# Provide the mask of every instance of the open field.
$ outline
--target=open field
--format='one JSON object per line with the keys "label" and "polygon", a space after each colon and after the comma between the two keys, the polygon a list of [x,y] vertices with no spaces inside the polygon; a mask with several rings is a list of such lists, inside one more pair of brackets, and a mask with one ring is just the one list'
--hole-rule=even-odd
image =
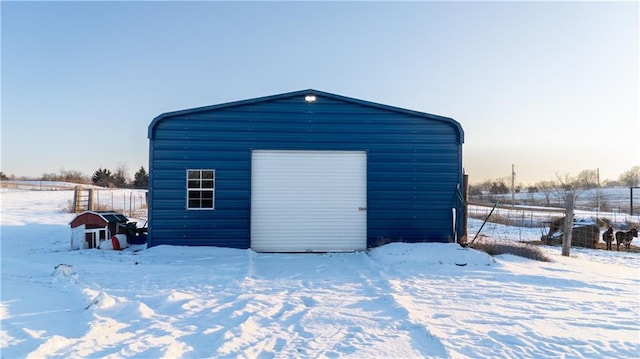
{"label": "open field", "polygon": [[[607,188],[584,190],[576,190],[575,208],[581,210],[595,212],[602,212],[626,214],[630,214],[631,202],[633,202],[633,211],[636,215],[640,214],[640,189],[633,189],[633,197],[631,197],[631,190],[627,187],[620,187],[618,188]],[[533,193],[524,192],[514,193],[515,205],[531,207],[541,207],[564,208],[565,192],[560,190],[544,192],[541,191]],[[489,204],[494,204],[498,201],[501,205],[508,206],[513,204],[511,193],[506,194],[487,194],[470,196],[470,202]]]}

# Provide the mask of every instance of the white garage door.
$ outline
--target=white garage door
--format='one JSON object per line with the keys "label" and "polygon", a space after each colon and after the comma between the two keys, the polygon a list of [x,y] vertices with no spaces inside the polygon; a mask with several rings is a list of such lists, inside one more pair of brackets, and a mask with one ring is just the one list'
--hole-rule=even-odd
{"label": "white garage door", "polygon": [[252,152],[251,219],[251,249],[262,252],[314,252],[366,250],[366,153],[358,151],[267,151],[257,150]]}

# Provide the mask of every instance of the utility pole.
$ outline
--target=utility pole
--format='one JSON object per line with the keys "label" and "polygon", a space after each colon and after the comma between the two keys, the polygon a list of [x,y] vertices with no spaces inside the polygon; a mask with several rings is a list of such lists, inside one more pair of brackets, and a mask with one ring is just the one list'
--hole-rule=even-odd
{"label": "utility pole", "polygon": [[511,189],[512,203],[512,207],[516,206],[515,205],[515,166],[516,165],[512,164],[512,168],[511,185]]}
{"label": "utility pole", "polygon": [[600,178],[599,169],[598,167],[596,171],[597,175],[597,208],[598,214],[599,216],[600,206]]}

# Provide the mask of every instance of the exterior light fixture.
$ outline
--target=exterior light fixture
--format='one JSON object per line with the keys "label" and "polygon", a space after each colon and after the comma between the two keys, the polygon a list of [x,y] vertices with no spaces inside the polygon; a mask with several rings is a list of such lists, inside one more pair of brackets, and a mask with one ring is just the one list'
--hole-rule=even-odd
{"label": "exterior light fixture", "polygon": [[307,103],[312,103],[316,101],[316,96],[311,94],[307,95],[306,95],[304,99]]}

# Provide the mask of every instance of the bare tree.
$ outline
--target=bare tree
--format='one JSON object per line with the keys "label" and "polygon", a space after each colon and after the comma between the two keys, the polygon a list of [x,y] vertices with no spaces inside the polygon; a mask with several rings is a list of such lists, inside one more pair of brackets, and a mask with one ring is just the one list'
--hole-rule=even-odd
{"label": "bare tree", "polygon": [[596,170],[588,170],[588,169],[580,172],[575,179],[575,183],[577,187],[584,189],[590,189],[598,187],[598,174]]}
{"label": "bare tree", "polygon": [[545,198],[545,204],[546,206],[550,206],[551,202],[551,196],[556,190],[558,186],[558,184],[557,183],[551,180],[544,180],[536,183],[535,186],[539,192],[543,194]]}
{"label": "bare tree", "polygon": [[563,192],[565,192],[568,190],[574,189],[574,188],[578,187],[578,180],[574,177],[569,174],[565,174],[564,176],[559,175],[561,174],[556,173],[556,178],[559,184],[558,188]]}
{"label": "bare tree", "polygon": [[631,187],[640,185],[640,166],[634,166],[629,170],[622,173],[619,177],[619,182],[626,186]]}
{"label": "bare tree", "polygon": [[90,183],[90,177],[86,176],[80,172],[75,170],[66,170],[62,168],[59,173],[46,173],[41,176],[39,180],[46,181],[58,181],[63,182],[76,183],[81,184]]}
{"label": "bare tree", "polygon": [[[587,170],[583,170],[576,178],[566,173],[563,177],[558,174],[556,176],[560,184],[558,188],[558,197],[566,201],[567,195],[572,192],[574,201],[577,201],[578,197],[586,193],[589,193],[589,189],[597,187],[597,171]],[[599,203],[599,198],[595,200]],[[594,186],[592,182],[596,182]]]}

